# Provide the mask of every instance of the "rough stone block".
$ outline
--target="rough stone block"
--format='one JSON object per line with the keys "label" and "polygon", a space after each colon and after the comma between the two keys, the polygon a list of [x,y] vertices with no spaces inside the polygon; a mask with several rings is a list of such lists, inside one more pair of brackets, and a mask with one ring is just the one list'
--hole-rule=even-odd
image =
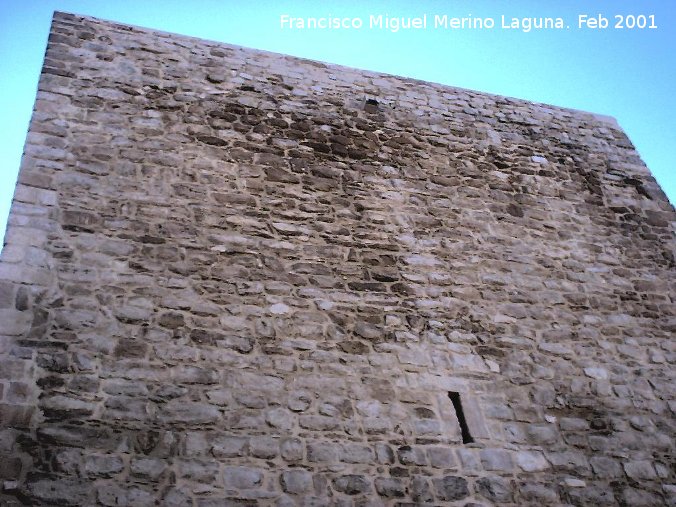
{"label": "rough stone block", "polygon": [[31,362],[27,360],[8,357],[6,356],[0,358],[0,379],[11,380],[23,380],[27,372],[31,370]]}
{"label": "rough stone block", "polygon": [[97,455],[91,455],[86,457],[84,465],[84,469],[88,475],[98,477],[110,477],[120,473],[124,467],[124,461],[117,455],[109,455],[99,454]]}
{"label": "rough stone block", "polygon": [[313,488],[312,474],[305,470],[289,470],[281,473],[280,478],[280,482],[283,490],[290,494],[304,494]]}
{"label": "rough stone block", "polygon": [[649,480],[656,479],[657,475],[654,467],[651,461],[645,460],[634,460],[636,461],[624,462],[624,469],[628,477],[637,480]]}
{"label": "rough stone block", "polygon": [[9,427],[16,428],[28,428],[31,422],[31,419],[35,411],[35,407],[28,405],[15,405],[2,403],[0,406],[0,427],[5,428]]}
{"label": "rough stone block", "polygon": [[336,445],[328,442],[324,443],[319,442],[317,443],[312,443],[307,445],[307,459],[311,462],[337,462],[340,450]]}
{"label": "rough stone block", "polygon": [[181,478],[205,484],[212,484],[218,480],[219,472],[219,468],[218,464],[212,461],[202,460],[187,460],[185,461],[180,461],[177,468],[178,474]]}
{"label": "rough stone block", "polygon": [[259,437],[251,437],[249,442],[250,454],[254,457],[264,459],[274,459],[279,453],[279,439],[270,437],[261,436]]}
{"label": "rough stone block", "polygon": [[375,457],[374,452],[370,447],[358,444],[348,444],[343,447],[341,455],[341,461],[348,463],[363,463],[365,464],[373,462]]}
{"label": "rough stone block", "polygon": [[453,450],[445,447],[431,447],[427,449],[427,455],[429,459],[430,465],[436,468],[454,468],[457,464]]}
{"label": "rough stone block", "polygon": [[52,503],[52,504],[72,506],[91,504],[93,500],[91,483],[81,479],[47,478],[29,477],[27,481],[28,492],[39,501],[47,504]]}
{"label": "rough stone block", "polygon": [[[248,449],[249,439],[245,437],[233,436],[218,436],[211,443],[211,453],[218,458],[224,457],[229,458],[247,455]],[[204,438],[204,451],[209,444],[206,442],[206,438]],[[203,449],[200,445],[197,449]]]}
{"label": "rough stone block", "polygon": [[[304,452],[304,448],[303,444],[301,440],[297,438],[287,438],[282,440],[281,445],[281,457],[287,461],[297,461],[302,460]],[[314,454],[315,458],[317,458],[317,454]]]}
{"label": "rough stone block", "polygon": [[226,487],[241,489],[248,489],[260,486],[262,484],[264,475],[262,471],[254,468],[241,466],[239,467],[227,466],[224,470],[223,476]]}
{"label": "rough stone block", "polygon": [[285,409],[279,407],[267,411],[265,415],[265,420],[271,427],[286,431],[290,430],[293,426],[294,420],[295,419],[292,413]]}
{"label": "rough stone block", "polygon": [[499,503],[504,503],[511,502],[513,498],[512,488],[508,480],[504,478],[495,476],[487,476],[476,481],[476,490],[481,496],[492,502]]}
{"label": "rough stone block", "polygon": [[405,483],[401,479],[395,478],[377,477],[374,482],[377,493],[381,496],[388,498],[402,498],[406,496],[406,488]]}
{"label": "rough stone block", "polygon": [[428,479],[424,477],[420,476],[415,476],[411,481],[411,497],[414,502],[425,503],[429,503],[434,501],[434,496],[431,489]]}
{"label": "rough stone block", "polygon": [[12,336],[21,336],[28,333],[33,317],[30,312],[16,310],[15,309],[4,308],[0,310],[0,334]]}
{"label": "rough stone block", "polygon": [[22,462],[20,458],[16,456],[9,455],[2,453],[4,454],[0,454],[0,479],[5,480],[11,480],[18,479],[20,476],[22,468]]}
{"label": "rough stone block", "polygon": [[525,472],[537,472],[546,470],[550,466],[542,452],[534,451],[521,451],[516,453],[516,461],[518,466]]}
{"label": "rough stone block", "polygon": [[492,471],[511,471],[514,467],[511,454],[507,451],[499,449],[485,449],[480,451],[480,456],[483,467],[487,470]]}
{"label": "rough stone block", "polygon": [[406,465],[427,465],[427,459],[425,453],[424,448],[420,447],[402,446],[397,451],[398,458],[401,464]]}
{"label": "rough stone block", "polygon": [[469,496],[469,491],[466,479],[454,476],[447,476],[437,479],[431,479],[438,499],[445,501],[456,501]]}
{"label": "rough stone block", "polygon": [[333,430],[337,429],[340,425],[339,421],[334,418],[330,417],[315,415],[302,415],[299,419],[299,425],[303,428],[311,430],[321,430],[319,431]]}
{"label": "rough stone block", "polygon": [[98,501],[103,505],[107,507],[114,507],[122,505],[126,505],[132,507],[141,507],[147,505],[151,505],[153,501],[153,493],[138,487],[130,487],[124,488],[114,484],[107,484],[98,488],[97,495]]}
{"label": "rough stone block", "polygon": [[518,486],[518,491],[521,498],[526,501],[535,503],[538,502],[543,505],[554,505],[561,503],[559,495],[555,489],[549,485],[526,482],[521,482]]}
{"label": "rough stone block", "polygon": [[335,490],[348,495],[355,495],[365,493],[371,489],[371,483],[365,476],[356,474],[347,474],[334,479],[333,483]]}
{"label": "rough stone block", "polygon": [[160,421],[167,423],[203,424],[213,422],[221,418],[221,413],[216,407],[204,403],[192,402],[188,402],[181,400],[172,400],[164,405],[161,409],[159,415]]}
{"label": "rough stone block", "polygon": [[622,468],[617,460],[609,457],[599,456],[590,458],[590,463],[595,474],[600,477],[606,479],[610,479],[622,476]]}
{"label": "rough stone block", "polygon": [[164,460],[153,458],[135,458],[131,460],[130,467],[130,471],[132,475],[144,478],[155,482],[164,472],[167,468],[167,464]]}
{"label": "rough stone block", "polygon": [[[0,281],[0,309],[7,309],[12,308],[14,304],[15,284],[8,282]],[[7,261],[5,255],[3,251],[3,260]],[[6,246],[3,250],[7,250]]]}
{"label": "rough stone block", "polygon": [[570,451],[564,451],[562,452],[545,452],[546,459],[555,467],[578,474],[582,474],[586,475],[591,472],[587,457],[580,452]]}

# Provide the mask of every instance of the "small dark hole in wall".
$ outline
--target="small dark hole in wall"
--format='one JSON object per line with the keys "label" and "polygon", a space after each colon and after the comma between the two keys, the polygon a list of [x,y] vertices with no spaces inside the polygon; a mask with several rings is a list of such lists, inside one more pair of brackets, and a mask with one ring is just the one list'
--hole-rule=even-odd
{"label": "small dark hole in wall", "polygon": [[367,99],[364,108],[364,110],[369,113],[374,113],[378,111],[379,105],[378,101],[374,99]]}
{"label": "small dark hole in wall", "polygon": [[470,433],[465,417],[459,392],[449,392],[449,397],[452,403],[455,410],[456,416],[460,426],[462,439],[463,443],[465,444],[474,442],[474,440]]}

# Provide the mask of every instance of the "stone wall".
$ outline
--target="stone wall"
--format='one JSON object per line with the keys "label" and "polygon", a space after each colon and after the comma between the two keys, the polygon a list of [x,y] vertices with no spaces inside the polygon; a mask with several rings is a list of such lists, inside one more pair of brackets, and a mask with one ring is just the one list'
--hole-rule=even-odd
{"label": "stone wall", "polygon": [[0,266],[0,465],[2,504],[171,506],[614,505],[660,505],[675,501],[673,460],[674,426],[674,210],[615,121],[586,113],[57,13],[52,28]]}

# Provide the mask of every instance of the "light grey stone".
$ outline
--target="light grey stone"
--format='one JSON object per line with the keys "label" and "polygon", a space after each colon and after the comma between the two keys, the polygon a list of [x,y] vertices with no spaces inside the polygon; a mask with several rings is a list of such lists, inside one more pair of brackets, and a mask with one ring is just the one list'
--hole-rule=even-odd
{"label": "light grey stone", "polygon": [[518,466],[525,472],[536,472],[543,471],[549,468],[549,464],[541,451],[521,451],[516,453],[516,461]]}
{"label": "light grey stone", "polygon": [[249,467],[226,466],[223,475],[226,487],[241,489],[246,489],[258,487],[262,484],[264,475],[261,470]]}
{"label": "light grey stone", "polygon": [[304,448],[303,444],[301,440],[297,438],[287,438],[282,440],[281,445],[281,457],[287,461],[297,461],[303,459]]}
{"label": "light grey stone", "polygon": [[601,478],[608,479],[619,477],[622,475],[622,468],[616,460],[609,457],[599,456],[595,456],[589,459],[594,473]]}
{"label": "light grey stone", "polygon": [[455,476],[444,476],[446,477],[431,479],[438,499],[445,501],[456,501],[465,498],[470,495],[466,479]]}
{"label": "light grey stone", "polygon": [[167,468],[167,463],[163,460],[152,458],[140,458],[131,460],[130,468],[131,474],[142,477],[146,477],[151,480],[157,480]]}
{"label": "light grey stone", "polygon": [[506,503],[512,501],[513,497],[512,488],[508,479],[496,476],[487,476],[476,481],[477,493],[492,502],[501,503]]}
{"label": "light grey stone", "polygon": [[427,454],[429,459],[430,465],[436,468],[451,468],[456,466],[456,460],[452,449],[444,447],[431,447],[427,449]]}
{"label": "light grey stone", "polygon": [[118,455],[112,455],[98,454],[85,457],[85,465],[84,467],[87,474],[91,476],[110,477],[119,473],[124,469],[124,461]]}
{"label": "light grey stone", "polygon": [[480,451],[481,463],[486,470],[493,471],[511,471],[514,467],[511,454],[507,451],[499,449],[485,449]]}
{"label": "light grey stone", "polygon": [[[245,456],[248,452],[249,439],[245,437],[233,436],[218,436],[211,443],[211,453],[218,458],[229,458]],[[204,447],[209,445],[205,442]]]}
{"label": "light grey stone", "polygon": [[251,438],[249,442],[250,454],[254,457],[264,459],[271,459],[277,456],[279,452],[279,441],[277,438],[261,436]]}
{"label": "light grey stone", "polygon": [[371,488],[371,483],[365,476],[356,474],[350,474],[348,475],[344,475],[337,478],[333,481],[335,490],[348,495],[355,495],[368,492]]}
{"label": "light grey stone", "polygon": [[313,484],[312,477],[312,473],[305,470],[296,469],[298,470],[291,470],[282,472],[280,476],[280,481],[283,489],[286,493],[293,494],[303,494],[311,490]]}
{"label": "light grey stone", "polygon": [[374,482],[377,493],[381,496],[388,498],[402,498],[406,496],[406,488],[404,482],[400,479],[394,478],[377,477]]}
{"label": "light grey stone", "polygon": [[636,460],[624,463],[624,469],[628,477],[637,480],[649,480],[657,478],[657,475],[654,467],[651,461],[645,460]]}

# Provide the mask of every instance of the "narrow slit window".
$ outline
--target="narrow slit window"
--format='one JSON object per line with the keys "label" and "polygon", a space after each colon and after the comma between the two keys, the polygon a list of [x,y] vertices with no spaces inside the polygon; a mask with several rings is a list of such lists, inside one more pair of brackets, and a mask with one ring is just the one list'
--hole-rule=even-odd
{"label": "narrow slit window", "polygon": [[461,431],[462,440],[464,444],[473,443],[474,441],[469,430],[462,406],[461,398],[459,392],[449,392],[449,397],[453,405],[456,415],[456,417],[459,423]]}

